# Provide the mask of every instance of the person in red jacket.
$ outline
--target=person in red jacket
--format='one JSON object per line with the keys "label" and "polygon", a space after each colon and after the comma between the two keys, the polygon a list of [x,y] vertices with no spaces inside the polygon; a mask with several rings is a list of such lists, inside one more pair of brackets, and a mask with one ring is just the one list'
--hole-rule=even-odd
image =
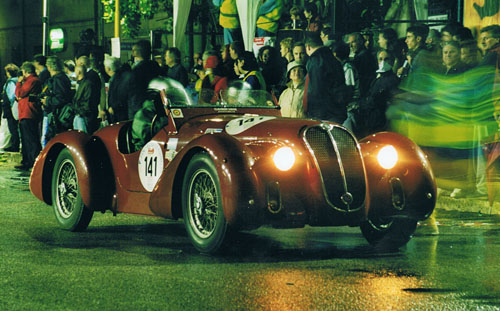
{"label": "person in red jacket", "polygon": [[209,103],[216,103],[221,101],[221,94],[226,88],[227,90],[228,81],[227,77],[222,76],[221,69],[219,65],[219,60],[217,56],[217,52],[213,50],[211,51],[206,51],[203,55],[203,64],[205,71],[205,76],[202,82],[202,89],[200,92],[200,98],[202,102]]}
{"label": "person in red jacket", "polygon": [[36,75],[34,65],[30,62],[24,62],[21,67],[22,72],[22,76],[20,76],[16,85],[16,96],[18,103],[19,117],[19,121],[21,136],[22,147],[21,151],[22,155],[22,160],[21,165],[15,167],[18,169],[29,170],[33,165],[36,158],[41,150],[39,123],[42,116],[42,112],[37,97],[41,93],[42,85],[39,79]]}

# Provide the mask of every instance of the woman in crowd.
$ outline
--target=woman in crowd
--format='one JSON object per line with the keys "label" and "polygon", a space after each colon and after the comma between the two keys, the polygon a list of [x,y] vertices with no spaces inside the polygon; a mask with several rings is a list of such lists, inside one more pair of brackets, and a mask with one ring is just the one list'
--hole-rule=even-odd
{"label": "woman in crowd", "polygon": [[283,69],[287,67],[282,63],[277,50],[271,46],[264,46],[259,49],[258,60],[259,66],[267,86],[267,91],[270,92],[279,85],[284,73]]}
{"label": "woman in crowd", "polygon": [[306,70],[304,64],[297,61],[293,61],[288,64],[287,69],[287,74],[290,80],[287,86],[288,88],[284,90],[279,99],[279,104],[281,108],[281,113],[283,117],[300,118],[304,118],[305,116],[303,106],[303,100],[305,83],[304,80]]}

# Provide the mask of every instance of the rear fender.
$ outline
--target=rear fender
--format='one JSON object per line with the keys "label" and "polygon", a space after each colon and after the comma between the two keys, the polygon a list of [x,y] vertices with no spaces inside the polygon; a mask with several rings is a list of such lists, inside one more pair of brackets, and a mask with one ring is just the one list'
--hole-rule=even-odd
{"label": "rear fender", "polygon": [[80,194],[82,198],[84,205],[93,210],[103,210],[110,207],[111,199],[114,192],[114,181],[112,169],[108,154],[104,145],[100,139],[78,131],[68,131],[58,135],[49,142],[37,159],[33,168],[30,180],[30,188],[32,193],[41,200],[50,205],[52,204],[52,198],[51,183],[55,162],[60,152],[65,148],[69,150],[73,158],[77,172]]}

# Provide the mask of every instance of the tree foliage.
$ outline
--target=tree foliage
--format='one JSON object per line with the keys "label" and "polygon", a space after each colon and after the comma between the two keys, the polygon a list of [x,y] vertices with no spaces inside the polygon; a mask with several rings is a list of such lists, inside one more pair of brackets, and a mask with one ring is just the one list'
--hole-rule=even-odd
{"label": "tree foliage", "polygon": [[[134,38],[139,34],[142,18],[150,19],[154,17],[158,12],[163,11],[168,13],[167,25],[170,20],[170,28],[172,22],[173,0],[119,0],[120,10],[120,24],[124,35]],[[103,18],[108,22],[114,21],[116,0],[101,0],[104,9]]]}

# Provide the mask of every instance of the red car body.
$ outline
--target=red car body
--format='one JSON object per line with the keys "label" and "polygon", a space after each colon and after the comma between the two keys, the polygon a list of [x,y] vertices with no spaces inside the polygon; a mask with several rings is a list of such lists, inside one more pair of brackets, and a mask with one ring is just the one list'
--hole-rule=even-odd
{"label": "red car body", "polygon": [[[436,187],[432,170],[425,155],[419,147],[407,138],[396,133],[380,132],[358,141],[348,130],[337,124],[320,120],[282,118],[278,107],[267,104],[252,106],[204,106],[171,104],[162,92],[167,122],[141,150],[130,151],[130,131],[132,121],[113,124],[90,135],[77,131],[64,132],[52,139],[38,157],[31,174],[30,189],[37,198],[54,207],[57,218],[62,226],[70,230],[85,230],[93,211],[107,211],[157,216],[174,219],[185,218],[188,234],[196,248],[202,252],[213,253],[222,249],[227,240],[227,228],[240,229],[252,229],[264,225],[272,225],[278,228],[313,226],[360,226],[367,240],[373,244],[397,248],[406,243],[414,231],[418,220],[426,219],[433,211],[436,201]],[[398,161],[391,169],[384,169],[377,158],[381,149],[389,144],[397,150]],[[273,160],[277,150],[284,147],[291,148],[295,160],[288,170],[278,170],[279,160]],[[75,182],[62,182],[64,162],[76,172]],[[68,197],[76,200],[76,208],[63,202]],[[208,180],[208,188],[196,193],[198,185],[206,186]],[[76,188],[75,195],[68,192],[71,187]],[[197,177],[205,179],[197,184]]]}

